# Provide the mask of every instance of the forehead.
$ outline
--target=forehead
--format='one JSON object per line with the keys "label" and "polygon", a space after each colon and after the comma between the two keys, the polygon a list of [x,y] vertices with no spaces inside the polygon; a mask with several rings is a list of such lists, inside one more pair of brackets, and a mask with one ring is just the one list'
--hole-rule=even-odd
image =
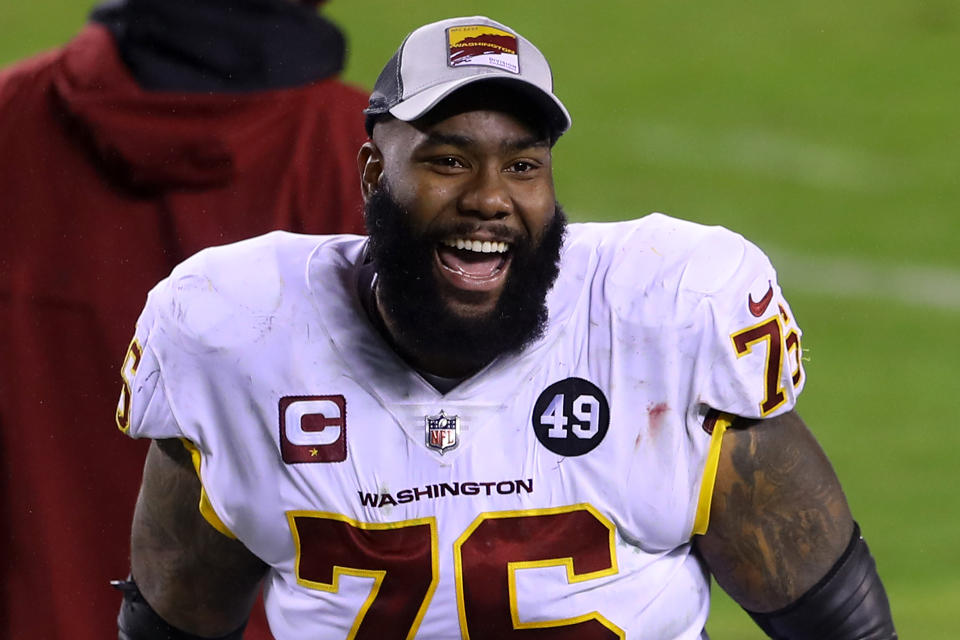
{"label": "forehead", "polygon": [[547,141],[535,130],[512,114],[501,111],[486,109],[477,109],[454,114],[439,121],[427,123],[415,123],[414,127],[422,137],[423,144],[437,143],[458,146],[470,146],[499,148],[513,150],[535,146],[548,146]]}
{"label": "forehead", "polygon": [[550,143],[547,137],[511,113],[489,109],[473,109],[454,113],[442,118],[424,119],[409,123],[397,120],[388,121],[375,129],[374,138],[381,147],[405,155],[425,146],[444,145],[482,150],[510,152],[535,147],[549,149]]}

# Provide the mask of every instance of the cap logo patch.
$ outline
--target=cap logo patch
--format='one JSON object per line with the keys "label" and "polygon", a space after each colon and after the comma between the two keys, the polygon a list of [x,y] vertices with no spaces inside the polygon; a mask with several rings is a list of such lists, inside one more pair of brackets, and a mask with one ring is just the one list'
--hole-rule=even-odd
{"label": "cap logo patch", "polygon": [[520,73],[519,66],[517,36],[509,32],[487,25],[469,25],[452,27],[447,30],[448,48],[448,66],[455,67],[468,65],[483,66],[490,66],[516,74]]}

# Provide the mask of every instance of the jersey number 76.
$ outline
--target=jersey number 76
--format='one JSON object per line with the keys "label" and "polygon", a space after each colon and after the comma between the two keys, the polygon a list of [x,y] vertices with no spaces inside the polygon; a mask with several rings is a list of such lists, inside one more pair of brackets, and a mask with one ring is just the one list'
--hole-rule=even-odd
{"label": "jersey number 76", "polygon": [[[570,584],[617,574],[613,524],[588,504],[522,511],[482,513],[453,544],[458,613],[463,638],[475,640],[502,639],[516,637],[543,640],[609,640],[625,638],[624,632],[597,612],[559,620],[524,622],[519,618],[516,585],[516,570],[535,567],[564,566]],[[338,592],[340,575],[373,577],[374,584],[346,637],[350,639],[372,639],[397,636],[399,630],[409,639],[414,637],[435,590],[438,579],[438,550],[436,522],[433,517],[390,523],[362,523],[342,515],[322,512],[297,511],[287,513],[297,550],[296,574],[299,585],[330,592]]]}

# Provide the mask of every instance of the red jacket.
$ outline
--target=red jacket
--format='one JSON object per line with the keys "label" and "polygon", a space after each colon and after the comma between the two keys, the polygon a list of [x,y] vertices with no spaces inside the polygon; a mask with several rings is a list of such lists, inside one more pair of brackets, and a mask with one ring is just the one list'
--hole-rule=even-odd
{"label": "red jacket", "polygon": [[[238,94],[145,92],[129,75],[106,28],[90,24],[66,47],[21,63],[0,73],[0,583],[0,638],[100,640],[115,637],[120,594],[109,587],[108,580],[127,576],[130,525],[147,443],[124,438],[113,424],[120,384],[119,368],[147,291],[183,259],[206,246],[230,242],[278,228],[315,233],[362,230],[361,202],[355,156],[365,136],[361,112],[367,95],[332,78],[297,88]],[[255,617],[246,638],[264,638],[262,619]]]}

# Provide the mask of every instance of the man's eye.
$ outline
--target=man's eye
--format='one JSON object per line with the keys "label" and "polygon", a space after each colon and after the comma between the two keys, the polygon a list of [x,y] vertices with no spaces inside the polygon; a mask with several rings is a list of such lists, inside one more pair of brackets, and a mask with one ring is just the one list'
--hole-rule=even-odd
{"label": "man's eye", "polygon": [[440,157],[433,160],[433,164],[441,167],[448,168],[460,168],[464,166],[462,162],[458,159],[454,157]]}
{"label": "man's eye", "polygon": [[511,165],[510,170],[517,173],[525,173],[533,170],[537,168],[535,164],[525,161],[516,161]]}

